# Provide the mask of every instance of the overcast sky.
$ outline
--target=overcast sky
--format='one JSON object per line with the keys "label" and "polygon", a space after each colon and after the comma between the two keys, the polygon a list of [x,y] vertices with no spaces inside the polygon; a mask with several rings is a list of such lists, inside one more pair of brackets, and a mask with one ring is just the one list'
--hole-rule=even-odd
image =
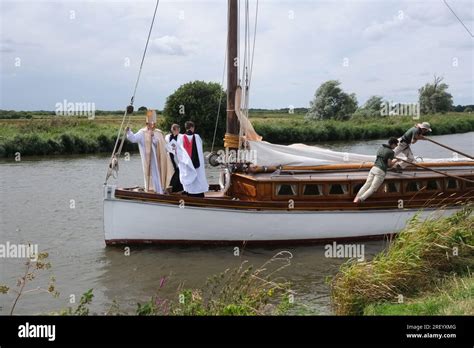
{"label": "overcast sky", "polygon": [[[260,0],[250,107],[260,108],[307,107],[317,87],[324,81],[334,79],[340,80],[345,91],[356,94],[360,105],[372,95],[380,95],[388,100],[405,103],[417,102],[417,89],[427,82],[431,82],[434,74],[444,77],[456,104],[474,104],[474,39],[441,0],[400,0],[292,1]],[[154,1],[41,1],[1,0],[1,33],[0,37],[1,71],[1,109],[32,110],[55,110],[55,104],[62,101],[95,103],[96,109],[123,109],[131,96],[154,7]],[[221,81],[225,53],[227,1],[183,1],[161,0],[143,73],[134,105],[162,108],[167,96],[182,84],[192,80]],[[446,0],[470,31],[474,33],[474,2],[470,0]],[[251,0],[252,24],[256,0]]]}

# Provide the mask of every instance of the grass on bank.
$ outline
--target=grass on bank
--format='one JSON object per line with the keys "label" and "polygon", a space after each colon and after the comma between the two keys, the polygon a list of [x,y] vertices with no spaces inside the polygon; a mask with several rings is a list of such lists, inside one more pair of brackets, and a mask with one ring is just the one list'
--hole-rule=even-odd
{"label": "grass on bank", "polygon": [[[289,114],[260,112],[250,116],[257,132],[263,136],[264,140],[274,143],[320,142],[333,141],[364,140],[399,136],[416,123],[422,121],[427,121],[431,123],[433,130],[433,135],[459,133],[474,131],[474,116],[466,113],[452,113],[422,116],[420,120],[414,120],[410,117],[393,116],[370,118],[356,118],[346,121],[327,120],[323,121],[305,120],[304,114]],[[13,157],[18,151],[22,156],[35,155],[48,155],[102,153],[111,153],[116,140],[117,132],[121,122],[121,116],[114,115],[106,116],[97,116],[90,121],[86,117],[64,116],[51,116],[39,115],[30,119],[0,119],[0,157]],[[130,127],[135,131],[142,127],[144,123],[144,115],[133,115]],[[126,141],[123,151],[137,151],[137,146]],[[218,135],[218,141],[222,140],[223,135]],[[204,139],[209,145],[212,139]],[[196,119],[198,129],[200,124]]]}
{"label": "grass on bank", "polygon": [[167,299],[161,298],[158,293],[145,303],[137,303],[137,315],[164,315],[207,316],[221,315],[228,316],[280,315],[288,312],[293,306],[293,293],[290,288],[290,284],[284,279],[278,276],[278,272],[290,265],[291,253],[284,251],[278,253],[262,265],[255,269],[245,261],[239,266],[233,269],[228,269],[221,273],[210,277],[202,289],[179,289],[174,299]]}
{"label": "grass on bank", "polygon": [[433,312],[416,310],[416,305],[407,304],[425,292],[438,288],[448,279],[454,275],[461,277],[469,276],[474,264],[474,218],[471,214],[473,207],[466,207],[449,217],[427,219],[422,221],[415,217],[390,245],[387,250],[375,256],[372,260],[358,263],[349,262],[341,266],[340,271],[331,281],[331,293],[334,312],[341,315],[357,315],[375,313],[398,305],[399,301],[405,304],[405,311],[413,310],[412,314],[434,314]]}
{"label": "grass on bank", "polygon": [[448,279],[441,284],[435,290],[425,293],[420,296],[402,303],[392,303],[372,304],[367,306],[364,311],[364,315],[474,315],[474,277],[468,275],[464,277],[455,277]]}

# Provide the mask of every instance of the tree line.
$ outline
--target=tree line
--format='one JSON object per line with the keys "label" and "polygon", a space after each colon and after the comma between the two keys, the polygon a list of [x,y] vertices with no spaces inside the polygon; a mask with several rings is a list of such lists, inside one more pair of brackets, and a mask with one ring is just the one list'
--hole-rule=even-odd
{"label": "tree line", "polygon": [[[176,123],[183,127],[186,120],[192,120],[196,121],[204,138],[211,138],[217,124],[217,134],[225,133],[226,113],[226,93],[220,85],[214,82],[192,81],[182,85],[167,98],[162,113],[165,127],[170,127],[172,123]],[[353,118],[359,118],[383,116],[382,107],[389,102],[381,96],[375,95],[370,97],[364,104],[359,106],[355,93],[348,94],[341,88],[339,80],[330,80],[323,83],[318,87],[308,108],[300,107],[292,107],[270,110],[256,108],[249,110],[252,115],[257,115],[261,113],[290,114],[305,114],[307,120],[320,120],[331,119],[344,121]],[[418,106],[420,114],[428,114],[445,113],[450,111],[459,112],[473,112],[474,105],[460,105],[454,106],[452,96],[448,91],[449,86],[444,82],[442,77],[434,76],[433,83],[427,83],[418,90]],[[54,111],[24,111],[0,110],[0,119],[12,119],[31,118],[35,116],[50,116],[55,115]],[[110,111],[98,110],[94,114],[98,116],[115,115],[123,115],[123,110]],[[140,106],[134,113],[146,113],[147,106]]]}
{"label": "tree line", "polygon": [[[308,119],[327,119],[346,120],[352,117],[369,117],[384,116],[382,110],[385,104],[392,104],[381,96],[372,96],[359,108],[357,99],[355,93],[349,94],[344,92],[340,86],[340,82],[336,80],[331,80],[323,83],[316,91],[313,99],[310,103],[310,109],[306,115]],[[429,114],[444,113],[452,111],[461,112],[472,112],[474,105],[463,106],[459,105],[454,107],[451,93],[447,91],[449,86],[443,82],[443,77],[434,76],[434,81],[431,83],[427,83],[418,90],[418,104],[416,106],[421,114]],[[398,103],[392,106],[402,105]]]}

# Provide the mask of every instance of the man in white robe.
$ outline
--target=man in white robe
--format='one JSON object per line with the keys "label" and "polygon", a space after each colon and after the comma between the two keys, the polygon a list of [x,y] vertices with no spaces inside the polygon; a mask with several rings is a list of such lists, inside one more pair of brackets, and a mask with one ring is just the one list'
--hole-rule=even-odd
{"label": "man in white robe", "polygon": [[185,124],[186,133],[178,136],[177,145],[178,162],[180,174],[180,179],[185,191],[189,196],[198,197],[204,197],[204,193],[208,191],[209,187],[206,176],[202,140],[198,134],[194,133],[195,127],[193,121],[187,121]]}
{"label": "man in white robe", "polygon": [[[150,192],[163,193],[169,183],[172,173],[172,168],[168,156],[163,156],[166,152],[164,138],[160,130],[155,129],[156,119],[156,111],[148,109],[146,121],[146,126],[134,134],[127,126],[127,138],[130,142],[138,144],[141,157],[144,176],[144,181],[145,191]],[[163,165],[163,169],[159,167]]]}

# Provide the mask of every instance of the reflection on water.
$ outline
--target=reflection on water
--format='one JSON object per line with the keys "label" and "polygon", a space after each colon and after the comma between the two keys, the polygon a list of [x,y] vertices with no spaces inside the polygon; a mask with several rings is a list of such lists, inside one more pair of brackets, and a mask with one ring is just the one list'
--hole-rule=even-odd
{"label": "reflection on water", "polygon": [[[34,314],[46,312],[69,306],[70,295],[74,294],[77,298],[90,288],[94,289],[93,311],[99,313],[107,311],[113,300],[117,300],[123,310],[131,312],[136,308],[136,302],[148,300],[157,290],[161,278],[165,276],[169,279],[166,285],[160,292],[164,296],[175,296],[178,285],[183,283],[187,287],[202,287],[209,276],[239,265],[243,260],[247,260],[257,268],[280,250],[288,250],[293,254],[292,265],[280,273],[292,283],[292,289],[297,293],[295,300],[310,306],[316,312],[325,314],[330,313],[328,288],[325,278],[335,274],[343,260],[326,258],[324,254],[324,246],[304,246],[257,248],[246,248],[236,257],[232,246],[220,247],[200,246],[172,247],[132,247],[130,256],[126,256],[122,247],[105,247],[103,239],[102,212],[102,187],[105,176],[107,156],[70,156],[64,157],[23,159],[23,162],[2,161],[0,167],[0,242],[21,243],[31,242],[39,245],[39,250],[49,252],[52,267],[51,272],[43,272],[30,286],[46,286],[51,275],[55,275],[60,298],[55,298],[43,293],[25,295],[17,306],[16,314]],[[141,183],[141,165],[138,154],[133,154],[129,162],[121,161],[119,182],[121,186],[133,186]],[[18,276],[22,273],[24,260],[16,259],[2,259],[0,267],[0,283],[14,285]],[[330,148],[341,151],[373,154],[382,140],[364,142],[325,144]],[[435,137],[440,141],[466,152],[474,152],[474,133]],[[421,141],[414,146],[415,155],[426,157],[450,157],[452,153]],[[0,315],[8,314],[13,299],[11,294],[0,296]],[[383,249],[384,241],[365,243],[365,250],[368,257]],[[218,178],[216,169],[208,168],[209,182],[216,183]]]}

